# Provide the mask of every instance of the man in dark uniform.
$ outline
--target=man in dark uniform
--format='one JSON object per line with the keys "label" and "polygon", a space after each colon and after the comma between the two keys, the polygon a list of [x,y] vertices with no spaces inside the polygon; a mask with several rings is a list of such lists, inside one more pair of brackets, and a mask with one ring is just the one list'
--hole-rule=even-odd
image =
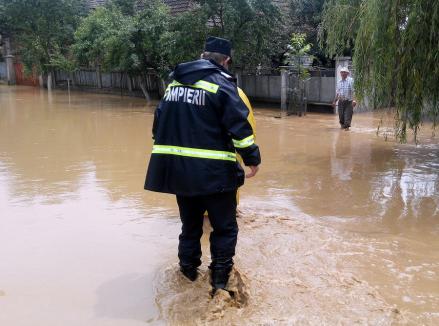
{"label": "man in dark uniform", "polygon": [[173,80],[169,85],[155,112],[153,127],[153,135],[154,143],[145,183],[146,190],[176,194],[182,225],[182,231],[179,237],[178,253],[181,273],[194,282],[198,275],[197,269],[201,262],[201,248],[200,239],[202,235],[203,215],[207,211],[213,230],[210,236],[210,246],[212,261],[210,265],[212,286],[216,289],[225,288],[233,265],[233,258],[237,241],[238,227],[236,219],[236,191],[244,182],[244,171],[237,161],[236,156],[238,152],[250,170],[246,177],[253,177],[257,172],[261,161],[259,149],[254,140],[254,132],[248,120],[249,110],[239,96],[236,81],[227,69],[231,59],[231,44],[227,39],[208,37],[201,60],[179,64],[171,75]]}

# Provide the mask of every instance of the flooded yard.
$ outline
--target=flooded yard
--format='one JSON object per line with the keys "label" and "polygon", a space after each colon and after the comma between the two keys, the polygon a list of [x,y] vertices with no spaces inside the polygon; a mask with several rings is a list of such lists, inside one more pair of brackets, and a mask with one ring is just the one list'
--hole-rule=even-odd
{"label": "flooded yard", "polygon": [[304,117],[274,118],[280,113],[272,108],[256,108],[257,139],[262,155],[261,171],[241,189],[240,228],[234,278],[241,300],[212,300],[208,294],[208,239],[203,237],[203,275],[196,283],[189,283],[178,274],[177,245],[180,224],[174,196],[143,191],[143,182],[152,144],[151,131],[154,107],[140,99],[84,93],[47,92],[36,88],[0,86],[0,325],[24,326],[81,325],[186,325],[201,324],[224,325],[421,325],[439,325],[439,139],[432,137],[430,127],[424,124],[419,144],[400,144],[376,135],[376,128],[383,116],[385,126],[392,126],[392,118],[380,113],[354,114],[351,132],[340,131],[336,115],[311,113]]}

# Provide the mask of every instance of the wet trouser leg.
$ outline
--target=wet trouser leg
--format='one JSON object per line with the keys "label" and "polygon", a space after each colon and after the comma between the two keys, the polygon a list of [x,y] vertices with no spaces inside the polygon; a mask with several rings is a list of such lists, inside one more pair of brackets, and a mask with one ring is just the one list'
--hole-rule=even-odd
{"label": "wet trouser leg", "polygon": [[352,118],[353,114],[353,108],[352,101],[345,101],[344,118],[344,122],[345,128],[349,128],[351,125]]}
{"label": "wet trouser leg", "polygon": [[338,106],[339,122],[342,128],[344,128],[345,121],[344,116],[345,109],[344,102],[346,101],[340,100],[338,102]]}
{"label": "wet trouser leg", "polygon": [[207,209],[210,222],[212,226],[213,230],[210,236],[210,245],[212,260],[210,267],[212,269],[230,269],[233,265],[233,259],[237,242],[238,228],[236,217],[236,210],[237,204],[236,195],[236,191],[232,191],[232,192],[220,193],[208,196],[205,196],[205,205]]}
{"label": "wet trouser leg", "polygon": [[201,266],[201,254],[202,256],[200,240],[203,232],[203,216],[206,209],[203,205],[203,201],[201,197],[193,197],[177,196],[177,202],[179,207],[181,222],[182,220],[182,230],[179,238],[178,255],[180,262],[180,266],[189,268]]}
{"label": "wet trouser leg", "polygon": [[233,259],[237,242],[238,226],[236,219],[236,209],[237,205],[236,194],[236,190],[231,192],[221,193],[203,196],[189,197],[181,196],[177,196],[177,202],[179,207],[182,224],[182,231],[179,237],[178,255],[181,267],[198,267],[201,263],[201,247],[200,240],[203,230],[203,214],[207,210],[208,214],[213,230],[210,236],[210,246],[212,261],[210,268],[214,270],[230,270],[233,265]]}

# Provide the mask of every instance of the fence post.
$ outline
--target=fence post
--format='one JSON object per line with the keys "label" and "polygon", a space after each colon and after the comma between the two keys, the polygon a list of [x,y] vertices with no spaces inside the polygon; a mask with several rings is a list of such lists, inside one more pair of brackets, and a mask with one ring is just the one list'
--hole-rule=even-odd
{"label": "fence post", "polygon": [[281,69],[281,118],[287,116],[287,97],[288,91],[287,93],[288,83],[288,72],[286,68],[287,67],[280,67]]}
{"label": "fence post", "polygon": [[132,93],[133,91],[132,81],[130,76],[127,72],[126,74],[127,82],[127,86],[129,93]]}

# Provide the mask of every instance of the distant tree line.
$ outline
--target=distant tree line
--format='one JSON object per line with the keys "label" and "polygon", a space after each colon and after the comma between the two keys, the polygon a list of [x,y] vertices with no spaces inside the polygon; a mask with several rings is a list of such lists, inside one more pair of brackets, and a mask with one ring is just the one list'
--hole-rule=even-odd
{"label": "distant tree line", "polygon": [[254,67],[259,64],[268,66],[282,63],[292,33],[303,33],[312,44],[315,52],[323,53],[317,46],[316,36],[323,0],[291,0],[289,12],[282,12],[269,0],[195,0],[193,10],[176,16],[171,16],[168,8],[161,0],[109,0],[105,6],[89,11],[84,0],[0,0],[0,34],[13,35],[17,45],[19,54],[27,72],[34,71],[45,76],[57,69],[73,71],[80,66],[98,67],[104,71],[122,71],[131,76],[144,76],[149,67],[164,76],[179,62],[193,60],[199,56],[205,39],[209,35],[224,37],[232,40],[234,47],[234,63],[242,67]]}

